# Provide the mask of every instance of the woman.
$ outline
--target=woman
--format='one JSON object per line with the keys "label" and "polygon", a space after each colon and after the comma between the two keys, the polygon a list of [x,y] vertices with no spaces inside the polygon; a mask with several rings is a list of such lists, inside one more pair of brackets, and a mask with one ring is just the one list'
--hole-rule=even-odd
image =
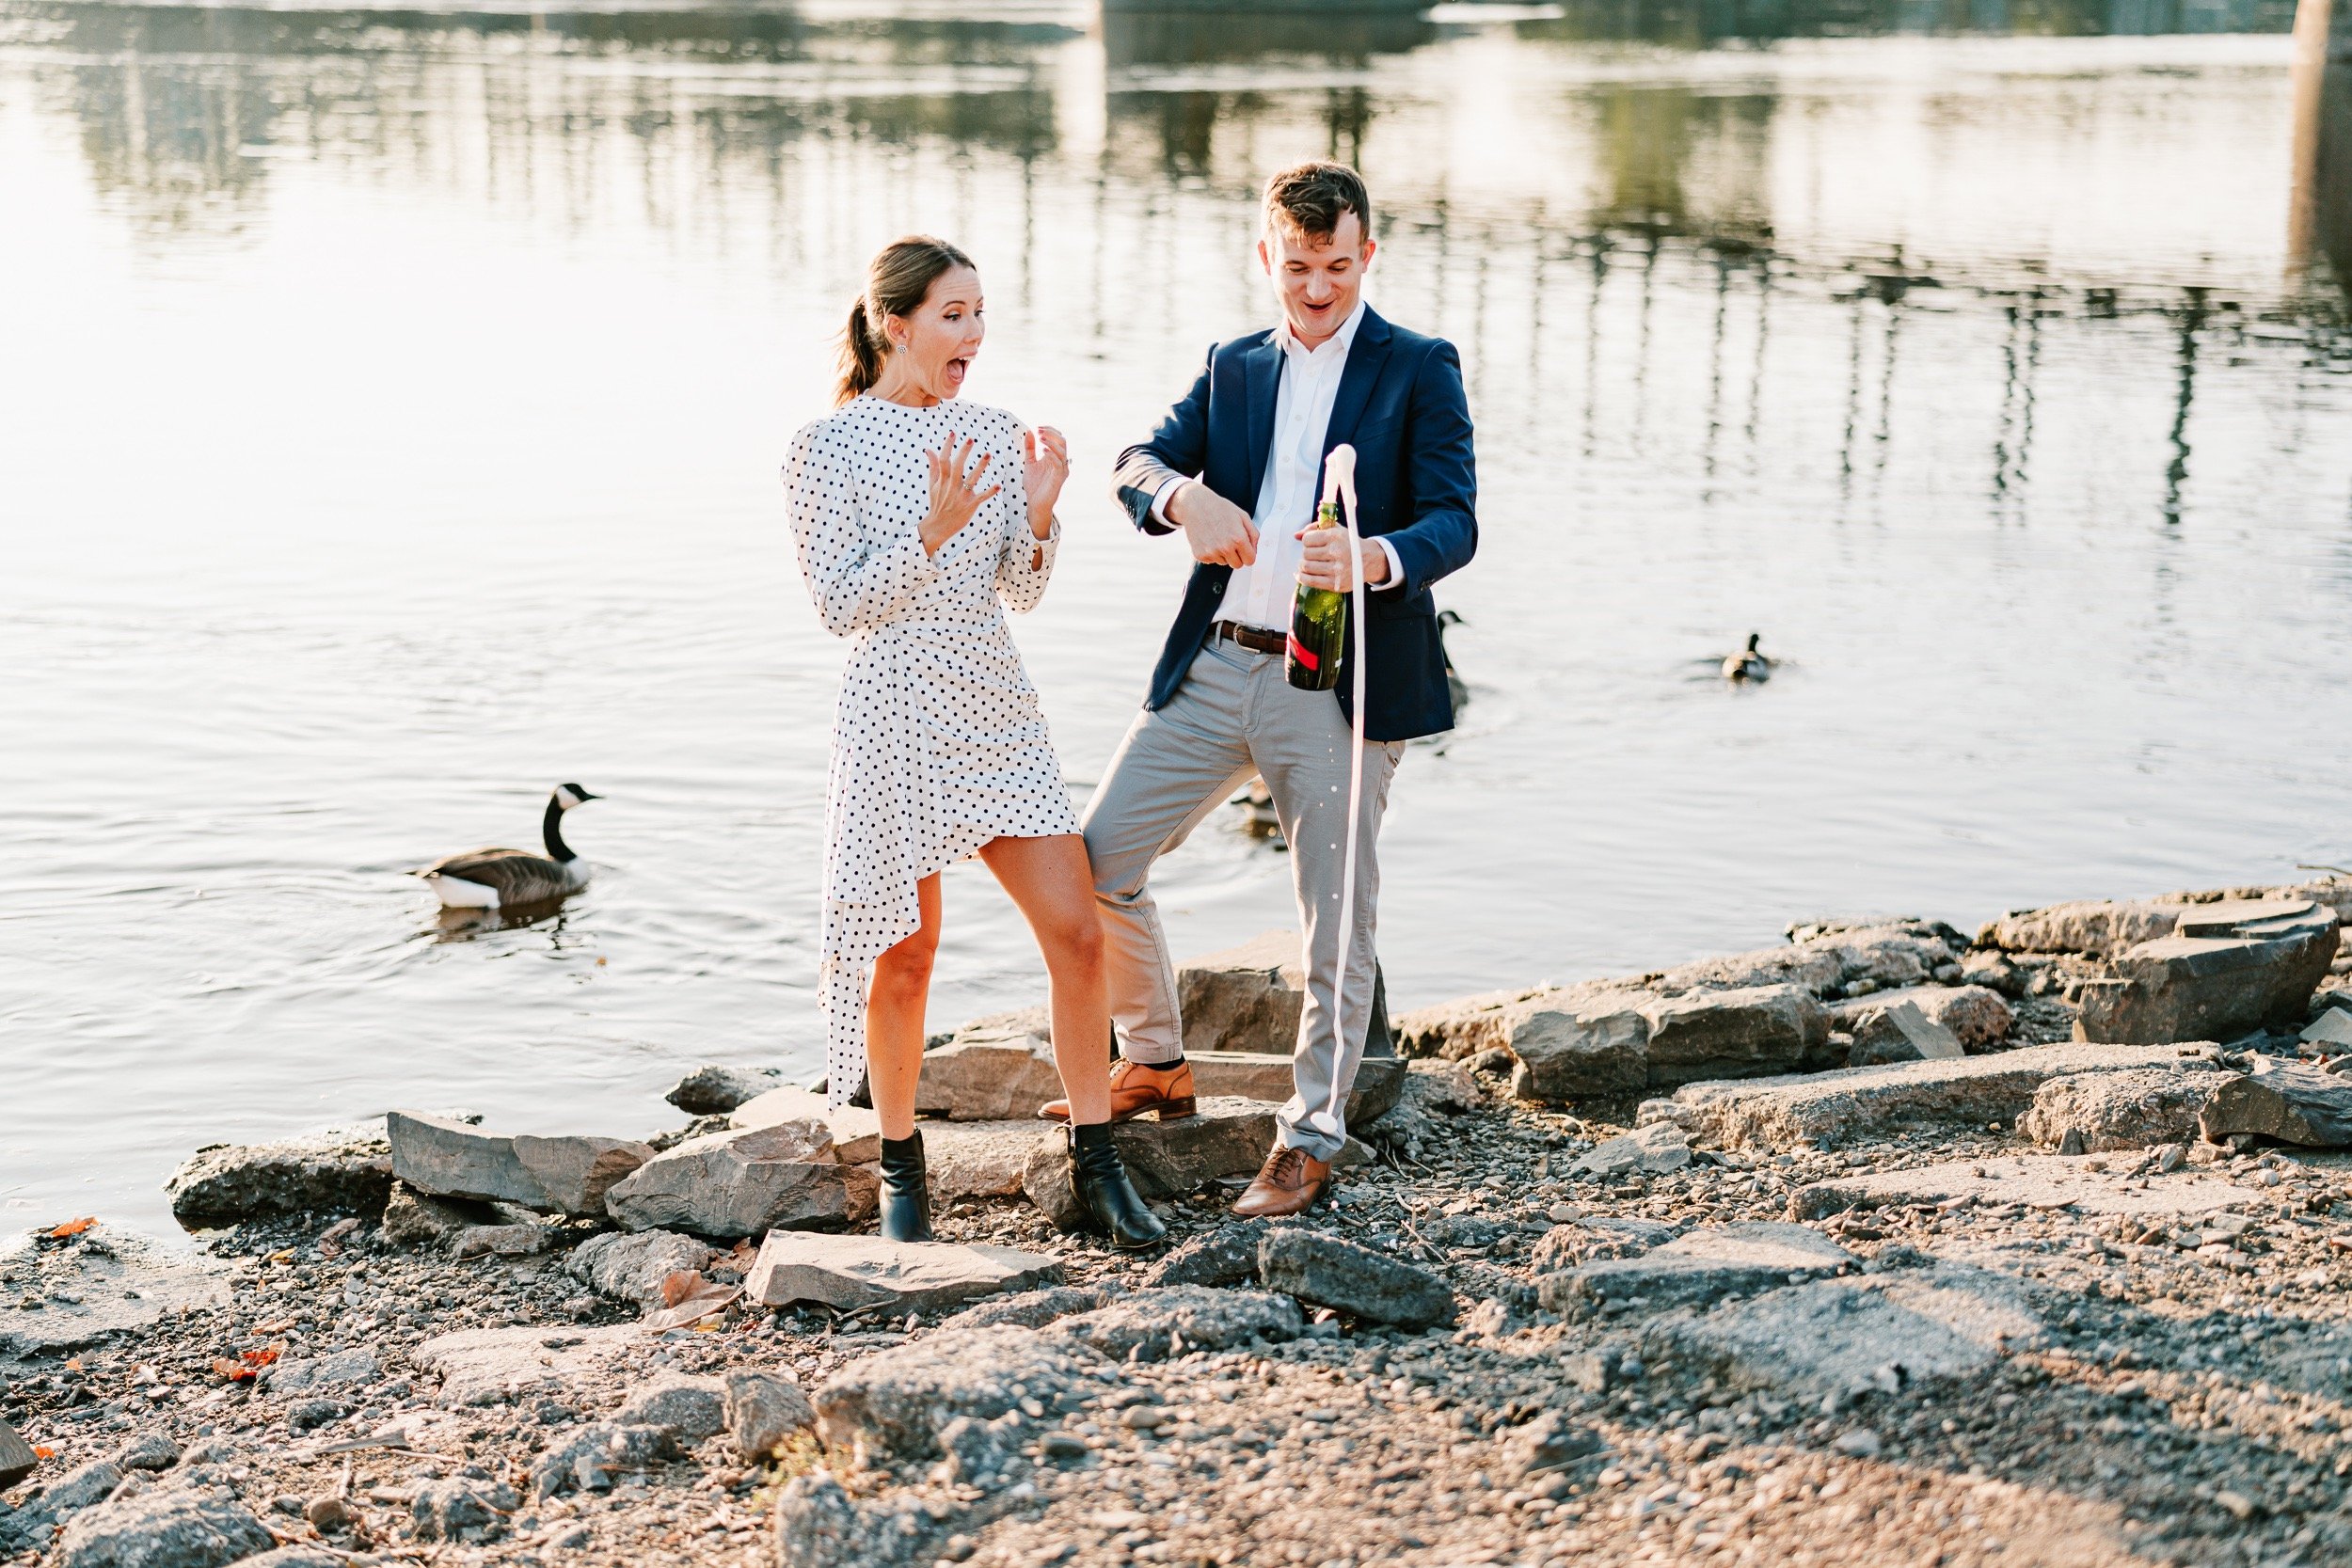
{"label": "woman", "polygon": [[1087,858],[1038,701],[1010,637],[1003,610],[1029,610],[1043,595],[1059,534],[1053,509],[1069,469],[1064,438],[1050,427],[1028,433],[1009,413],[955,402],[984,335],[980,279],[965,254],[936,238],[897,240],[872,260],[866,291],[850,310],[835,414],[799,432],[784,472],[801,564],[826,628],[853,641],[836,714],[829,787],[819,989],[828,1029],[831,1098],[843,1103],[864,1074],[882,1128],[881,1232],[890,1240],[930,1240],[925,1161],[914,1109],[924,1048],[925,1000],[942,927],[940,871],[977,853],[1026,917],[1046,958],[1057,1063],[1073,1112],[1068,1136],[1073,1188],[1087,1214],[1122,1248],[1152,1245],[1166,1230],[1136,1192],[1109,1138],[1108,1017],[1100,932]]}

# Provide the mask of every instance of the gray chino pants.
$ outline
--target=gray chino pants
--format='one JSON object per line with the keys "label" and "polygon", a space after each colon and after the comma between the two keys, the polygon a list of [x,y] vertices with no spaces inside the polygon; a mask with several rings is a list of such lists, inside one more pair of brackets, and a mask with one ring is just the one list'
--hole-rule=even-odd
{"label": "gray chino pants", "polygon": [[1281,656],[1252,653],[1220,638],[1205,642],[1174,699],[1165,708],[1137,715],[1085,813],[1083,830],[1104,929],[1110,1008],[1129,1058],[1145,1064],[1173,1060],[1183,1050],[1175,970],[1147,877],[1154,859],[1176,847],[1253,772],[1264,778],[1289,847],[1310,983],[1294,1059],[1295,1095],[1278,1115],[1279,1142],[1327,1161],[1344,1146],[1344,1105],[1360,1060],[1370,1018],[1375,962],[1378,828],[1404,742],[1369,742],[1365,748],[1354,927],[1340,1027],[1334,1028],[1331,1006],[1337,955],[1351,735],[1334,694],[1301,690],[1288,685]]}

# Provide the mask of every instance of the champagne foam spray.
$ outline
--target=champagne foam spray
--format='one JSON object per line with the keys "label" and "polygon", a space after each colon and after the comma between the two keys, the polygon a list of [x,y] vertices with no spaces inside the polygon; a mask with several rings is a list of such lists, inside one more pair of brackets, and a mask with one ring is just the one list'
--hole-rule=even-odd
{"label": "champagne foam spray", "polygon": [[1344,1053],[1343,990],[1354,934],[1354,911],[1365,736],[1366,657],[1360,538],[1357,531],[1356,453],[1351,444],[1340,444],[1327,457],[1322,500],[1327,504],[1338,499],[1352,562],[1349,620],[1352,643],[1352,730],[1340,918],[1331,1008],[1336,1049],[1331,1076],[1331,1092],[1325,1107],[1309,1115],[1308,1124],[1335,1136],[1342,1131],[1339,1111]]}

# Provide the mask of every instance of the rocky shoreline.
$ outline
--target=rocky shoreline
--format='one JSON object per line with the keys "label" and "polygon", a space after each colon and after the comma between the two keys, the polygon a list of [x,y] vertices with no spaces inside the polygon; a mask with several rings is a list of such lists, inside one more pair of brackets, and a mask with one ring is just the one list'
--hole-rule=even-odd
{"label": "rocky shoreline", "polygon": [[1051,1138],[1025,1112],[1054,1091],[1041,1013],[981,1020],[936,1041],[925,1081],[943,1246],[898,1249],[855,1234],[871,1212],[873,1118],[755,1072],[704,1069],[671,1092],[685,1122],[649,1137],[505,1135],[458,1113],[412,1112],[296,1144],[200,1150],[170,1184],[193,1252],[69,1216],[0,1250],[0,1560],[88,1568],[353,1563],[1303,1563],[2331,1564],[2352,1557],[2352,880],[2023,911],[1974,936],[1916,919],[1809,923],[1779,946],[1650,974],[1467,1000],[1387,1020],[1350,1111],[1359,1141],[1334,1197],[1291,1223],[1232,1222],[1224,1208],[1270,1140],[1299,992],[1280,935],[1185,966],[1183,997],[1202,1115],[1120,1132],[1130,1166],[1172,1227],[1169,1247],[1131,1259],[1075,1235]]}

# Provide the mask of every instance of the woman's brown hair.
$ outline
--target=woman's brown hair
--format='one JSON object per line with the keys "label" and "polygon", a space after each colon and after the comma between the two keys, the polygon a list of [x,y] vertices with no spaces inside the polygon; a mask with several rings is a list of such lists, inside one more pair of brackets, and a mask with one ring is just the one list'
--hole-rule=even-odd
{"label": "woman's brown hair", "polygon": [[839,358],[842,375],[836,390],[836,404],[845,404],[871,388],[880,378],[889,346],[882,326],[889,316],[907,316],[922,304],[935,279],[950,269],[974,265],[965,252],[945,241],[929,235],[911,235],[896,240],[877,253],[869,264],[866,289],[850,308]]}

